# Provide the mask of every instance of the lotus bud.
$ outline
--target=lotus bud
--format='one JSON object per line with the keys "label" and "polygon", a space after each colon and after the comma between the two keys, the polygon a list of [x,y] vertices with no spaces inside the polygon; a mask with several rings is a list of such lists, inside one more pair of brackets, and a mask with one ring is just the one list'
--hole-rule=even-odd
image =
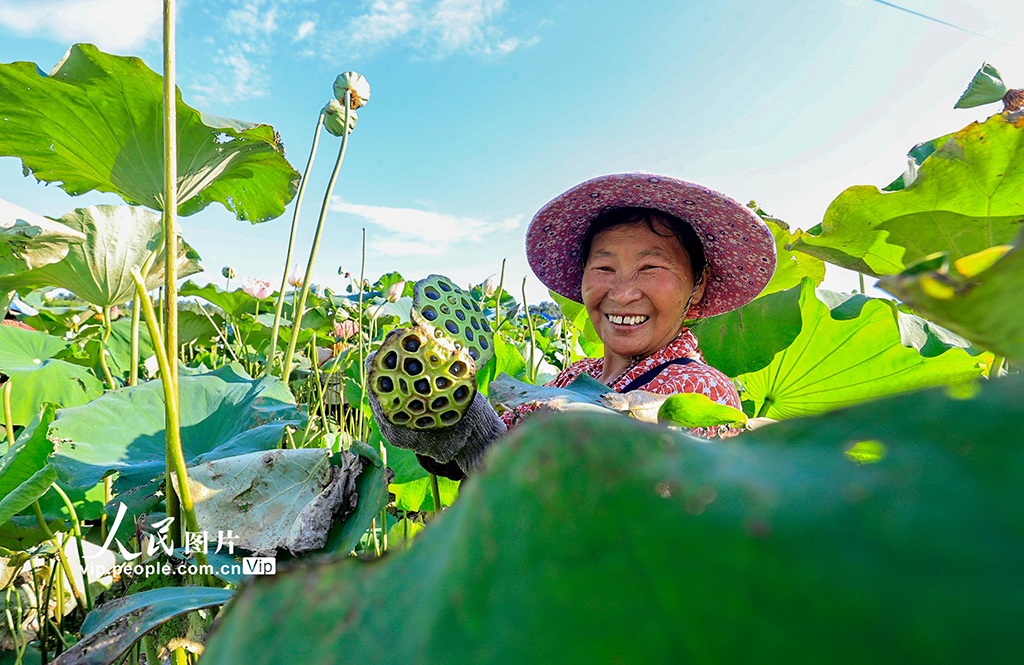
{"label": "lotus bud", "polygon": [[405,281],[401,281],[390,286],[385,293],[384,296],[387,301],[392,303],[396,302],[401,298],[405,285]]}
{"label": "lotus bud", "polygon": [[344,104],[346,90],[350,92],[351,102],[351,109],[357,109],[365,105],[370,97],[370,87],[366,78],[356,72],[348,71],[338,76],[335,81],[333,87],[335,95],[338,101]]}
{"label": "lotus bud", "polygon": [[236,278],[236,272],[234,267],[228,266],[222,267],[222,276],[229,280]]}
{"label": "lotus bud", "polygon": [[552,339],[561,337],[563,325],[563,320],[559,319],[552,325],[551,336]]}
{"label": "lotus bud", "polygon": [[[324,126],[327,131],[335,136],[341,137],[345,135],[344,125],[345,109],[343,104],[332,98],[324,107],[322,111],[324,115]],[[353,131],[357,123],[358,117],[354,111],[350,111],[348,132]]]}
{"label": "lotus bud", "polygon": [[273,292],[270,282],[265,280],[246,277],[243,281],[242,290],[249,295],[260,300],[264,299],[270,296]]}
{"label": "lotus bud", "polygon": [[334,323],[334,335],[338,340],[343,341],[355,335],[359,332],[359,327],[357,322],[351,319]]}
{"label": "lotus bud", "polygon": [[114,306],[110,308],[109,315],[110,313],[110,319],[113,320],[117,319],[120,315],[120,311],[118,306],[114,304]]}
{"label": "lotus bud", "polygon": [[148,376],[151,378],[155,377],[158,371],[159,364],[157,359],[155,355],[152,355],[144,361],[144,366],[146,370]]}
{"label": "lotus bud", "polygon": [[301,265],[298,263],[294,263],[287,278],[287,283],[291,286],[297,288],[302,286],[304,274]]}
{"label": "lotus bud", "polygon": [[492,274],[482,283],[482,288],[484,295],[488,298],[493,297],[497,292],[499,285],[498,275]]}

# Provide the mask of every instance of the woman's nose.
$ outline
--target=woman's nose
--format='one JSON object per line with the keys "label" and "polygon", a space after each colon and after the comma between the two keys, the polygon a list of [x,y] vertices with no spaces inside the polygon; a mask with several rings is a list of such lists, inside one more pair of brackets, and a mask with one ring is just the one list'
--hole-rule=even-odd
{"label": "woman's nose", "polygon": [[635,280],[628,276],[624,276],[616,280],[615,284],[610,288],[606,297],[617,304],[624,305],[639,300],[642,296],[642,292],[639,288]]}

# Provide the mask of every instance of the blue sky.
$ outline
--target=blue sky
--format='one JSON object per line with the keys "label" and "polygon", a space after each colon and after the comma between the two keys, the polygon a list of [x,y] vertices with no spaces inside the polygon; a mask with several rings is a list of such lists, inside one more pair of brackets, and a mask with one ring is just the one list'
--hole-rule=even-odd
{"label": "blue sky", "polygon": [[[529,274],[522,242],[529,219],[549,199],[584,179],[611,172],[646,171],[696,181],[745,202],[752,199],[796,228],[818,224],[830,201],[849,185],[888,183],[903,170],[910,146],[983,118],[998,107],[956,111],[951,107],[982,61],[993,62],[1011,85],[1024,86],[1024,8],[1001,0],[906,0],[900,4],[991,37],[974,36],[868,0],[757,2],[752,0],[627,2],[619,0],[385,0],[334,2],[319,0],[183,0],[178,9],[178,82],[187,103],[210,113],[273,124],[284,140],[289,160],[300,172],[305,165],[315,123],[337,73],[351,69],[366,75],[373,92],[350,142],[313,281],[339,287],[338,267],[358,273],[361,229],[367,228],[369,278],[395,269],[412,278],[439,271],[465,284],[482,281],[508,259],[507,283],[517,285]],[[89,41],[110,52],[139,56],[156,69],[160,62],[160,1],[149,0],[0,0],[0,63],[29,59],[49,71],[73,42]],[[279,282],[292,210],[255,228],[215,206],[182,221],[185,239],[201,253],[206,271],[197,281],[222,281],[221,266]],[[0,157],[0,197],[50,217],[84,205],[120,202],[109,194],[72,197],[23,177],[17,160]],[[304,263],[338,142],[325,135],[312,173],[301,222],[298,253]],[[855,289],[855,275],[830,267],[826,287]],[[531,274],[527,292],[534,303],[547,294]]]}

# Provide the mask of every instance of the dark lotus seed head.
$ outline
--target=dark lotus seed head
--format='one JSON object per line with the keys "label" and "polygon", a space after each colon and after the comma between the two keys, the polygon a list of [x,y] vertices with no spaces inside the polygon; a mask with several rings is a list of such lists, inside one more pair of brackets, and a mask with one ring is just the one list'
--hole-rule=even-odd
{"label": "dark lotus seed head", "polygon": [[463,308],[468,309],[470,308],[470,304],[467,300],[463,298],[461,302]]}
{"label": "dark lotus seed head", "polygon": [[490,332],[491,332],[488,322],[484,319],[481,323],[481,325],[484,331],[489,333]]}
{"label": "dark lotus seed head", "polygon": [[439,411],[447,407],[449,403],[447,397],[441,396],[433,400],[431,404],[431,409],[435,411]]}
{"label": "dark lotus seed head", "polygon": [[412,399],[408,404],[409,410],[415,413],[423,413],[425,410],[425,404],[421,400],[417,399]]}
{"label": "dark lotus seed head", "polygon": [[377,387],[379,392],[388,393],[394,391],[394,384],[391,378],[386,376],[378,378]]}
{"label": "dark lotus seed head", "polygon": [[479,343],[482,349],[486,350],[489,346],[486,337],[482,336],[481,336],[479,340]]}
{"label": "dark lotus seed head", "polygon": [[430,393],[430,384],[429,380],[425,378],[421,378],[414,383],[414,387],[416,391],[420,393],[425,395]]}
{"label": "dark lotus seed head", "polygon": [[463,345],[461,343],[456,341],[454,344],[455,349],[457,350],[461,350],[463,347]]}
{"label": "dark lotus seed head", "polygon": [[451,424],[459,419],[459,414],[455,411],[447,411],[442,413],[440,417],[443,423],[447,424]]}
{"label": "dark lotus seed head", "polygon": [[450,380],[444,377],[439,377],[435,379],[435,385],[438,390],[444,390],[448,388],[452,383]]}
{"label": "dark lotus seed head", "polygon": [[440,299],[440,294],[436,290],[427,288],[429,289],[424,289],[424,293],[429,299],[436,300]]}
{"label": "dark lotus seed head", "polygon": [[468,326],[465,330],[465,335],[468,340],[473,341],[474,337],[473,332]]}
{"label": "dark lotus seed head", "polygon": [[435,337],[438,338],[442,338],[443,336],[443,331],[439,330],[435,330]]}
{"label": "dark lotus seed head", "polygon": [[403,364],[403,367],[406,373],[412,376],[420,374],[423,370],[423,365],[417,358],[406,358]]}
{"label": "dark lotus seed head", "polygon": [[419,338],[414,335],[408,335],[403,341],[403,348],[407,351],[415,353],[419,348],[421,344]]}
{"label": "dark lotus seed head", "polygon": [[449,295],[447,298],[448,303],[452,305],[458,305],[458,301],[456,297],[453,295]]}
{"label": "dark lotus seed head", "polygon": [[409,390],[408,385],[405,380],[400,378],[399,381],[400,386],[403,393],[409,393]]}
{"label": "dark lotus seed head", "polygon": [[466,320],[466,316],[462,310],[456,310],[455,313],[456,319],[457,317],[460,321],[464,321]]}
{"label": "dark lotus seed head", "polygon": [[452,290],[452,288],[447,282],[443,281],[438,281],[438,285],[443,291],[448,292]]}
{"label": "dark lotus seed head", "polygon": [[392,403],[393,406],[397,406],[400,405],[401,401],[400,398],[396,397],[395,397]]}
{"label": "dark lotus seed head", "polygon": [[438,313],[432,308],[424,308],[422,311],[423,316],[429,321],[433,321],[437,319]]}
{"label": "dark lotus seed head", "polygon": [[453,394],[453,398],[459,403],[463,402],[467,398],[469,391],[467,387],[463,385],[456,388]]}
{"label": "dark lotus seed head", "polygon": [[450,308],[446,305],[441,305],[440,309],[441,309],[442,313],[446,315],[450,314],[451,312]]}
{"label": "dark lotus seed head", "polygon": [[398,357],[396,353],[392,351],[387,354],[383,359],[383,364],[385,368],[393,370],[397,368]]}
{"label": "dark lotus seed head", "polygon": [[451,364],[449,369],[452,375],[456,376],[456,377],[460,376],[464,373],[466,368],[465,364],[459,361],[457,361]]}
{"label": "dark lotus seed head", "polygon": [[431,354],[430,359],[431,363],[435,363],[439,362],[439,358],[437,355]]}
{"label": "dark lotus seed head", "polygon": [[474,329],[479,330],[480,328],[480,324],[476,318],[472,318],[474,319],[471,319],[471,325],[472,325]]}
{"label": "dark lotus seed head", "polygon": [[450,321],[446,321],[444,324],[445,328],[452,334],[458,334],[458,326],[454,322]]}
{"label": "dark lotus seed head", "polygon": [[403,412],[396,412],[392,417],[392,421],[397,424],[403,424],[409,422],[411,418],[409,415]]}
{"label": "dark lotus seed head", "polygon": [[435,423],[434,418],[430,416],[422,416],[416,420],[416,426],[420,428],[426,428],[433,427]]}
{"label": "dark lotus seed head", "polygon": [[470,348],[469,353],[471,357],[474,361],[478,361],[479,359],[479,354],[475,348]]}
{"label": "dark lotus seed head", "polygon": [[473,306],[474,311],[479,312],[481,311],[479,306],[476,302],[472,303],[472,308]]}

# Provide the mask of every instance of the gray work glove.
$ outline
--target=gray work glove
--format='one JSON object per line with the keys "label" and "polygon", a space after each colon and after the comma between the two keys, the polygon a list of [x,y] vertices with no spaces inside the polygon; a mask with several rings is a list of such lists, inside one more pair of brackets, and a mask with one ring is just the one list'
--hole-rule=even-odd
{"label": "gray work glove", "polygon": [[465,349],[456,350],[448,340],[431,335],[423,327],[393,330],[376,353],[370,354],[366,361],[371,409],[382,436],[392,445],[414,451],[428,470],[449,477],[461,477],[479,467],[483,454],[491,442],[505,433],[506,427],[483,396],[476,390],[475,365]]}

